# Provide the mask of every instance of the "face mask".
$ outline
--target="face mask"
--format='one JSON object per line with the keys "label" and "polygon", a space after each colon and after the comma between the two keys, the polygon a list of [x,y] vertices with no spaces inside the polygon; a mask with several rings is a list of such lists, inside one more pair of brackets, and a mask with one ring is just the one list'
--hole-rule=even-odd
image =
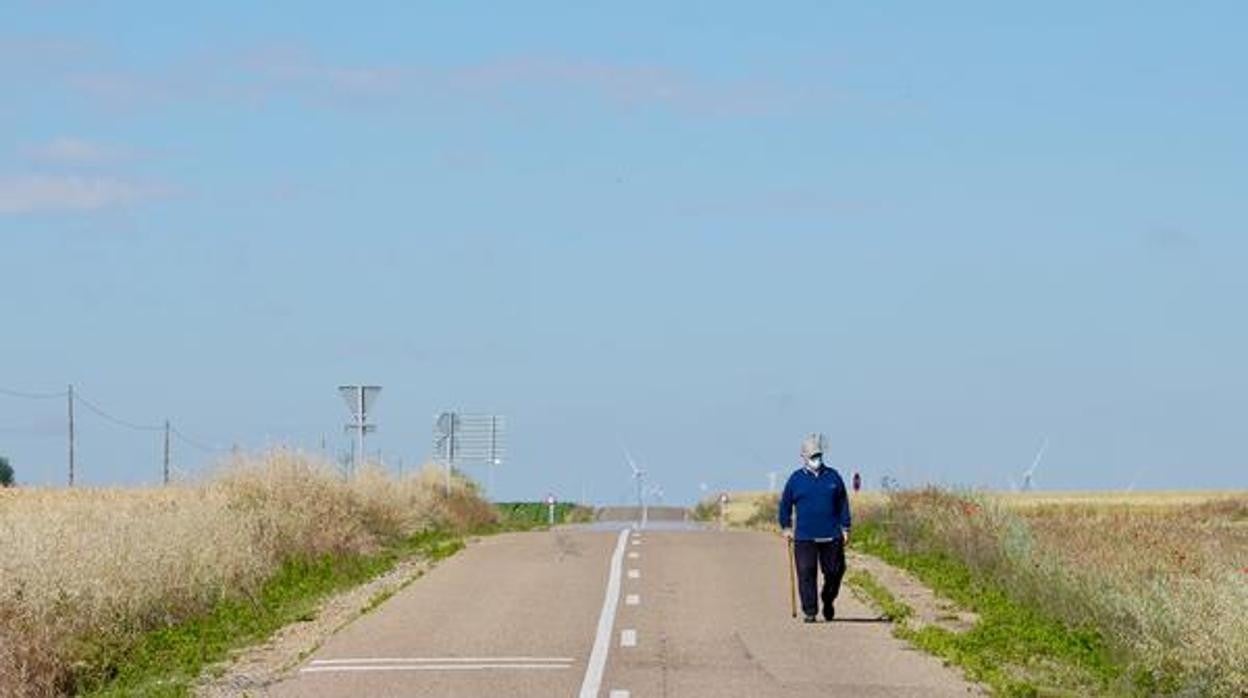
{"label": "face mask", "polygon": [[817,469],[822,465],[822,460],[820,456],[816,456],[809,459],[807,466],[812,469]]}

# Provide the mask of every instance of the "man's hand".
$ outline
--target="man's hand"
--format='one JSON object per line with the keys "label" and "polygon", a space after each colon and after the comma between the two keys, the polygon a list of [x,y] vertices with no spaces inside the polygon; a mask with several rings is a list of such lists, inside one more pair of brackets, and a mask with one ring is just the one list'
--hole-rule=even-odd
{"label": "man's hand", "polygon": [[848,547],[850,540],[850,529],[843,529],[843,545]]}
{"label": "man's hand", "polygon": [[792,529],[783,529],[781,532],[782,535],[786,540],[791,541],[794,539],[794,534]]}

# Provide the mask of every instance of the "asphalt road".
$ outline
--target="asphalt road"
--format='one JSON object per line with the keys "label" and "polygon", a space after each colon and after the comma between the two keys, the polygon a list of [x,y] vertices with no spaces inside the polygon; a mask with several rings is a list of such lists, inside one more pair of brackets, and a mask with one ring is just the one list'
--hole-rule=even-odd
{"label": "asphalt road", "polygon": [[601,696],[605,698],[763,696],[964,696],[973,688],[937,661],[892,638],[889,626],[845,591],[837,605],[838,621],[807,625],[789,617],[787,555],[780,539],[763,533],[666,528],[635,533],[607,530],[597,527],[495,536],[481,540],[335,635],[288,680],[269,689],[275,696],[426,696],[453,697],[509,696]]}

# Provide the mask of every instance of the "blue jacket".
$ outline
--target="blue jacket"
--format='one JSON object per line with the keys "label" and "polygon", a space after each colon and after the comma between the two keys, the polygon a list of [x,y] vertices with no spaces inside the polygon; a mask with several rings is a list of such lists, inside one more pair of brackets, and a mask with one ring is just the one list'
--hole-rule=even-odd
{"label": "blue jacket", "polygon": [[792,525],[793,509],[797,511],[797,525],[793,535],[796,540],[825,540],[840,539],[843,531],[851,528],[851,514],[845,485],[839,473],[833,468],[823,465],[815,473],[804,467],[793,472],[786,484],[779,502],[778,520],[781,527],[787,529]]}

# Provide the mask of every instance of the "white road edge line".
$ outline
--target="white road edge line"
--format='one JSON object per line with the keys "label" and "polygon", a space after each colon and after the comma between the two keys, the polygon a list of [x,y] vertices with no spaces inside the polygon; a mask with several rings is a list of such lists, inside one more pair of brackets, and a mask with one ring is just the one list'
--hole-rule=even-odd
{"label": "white road edge line", "polygon": [[637,644],[637,634],[635,629],[623,629],[621,633],[620,643],[622,647],[635,647]]}
{"label": "white road edge line", "polygon": [[406,663],[415,664],[430,663],[434,664],[449,663],[570,663],[577,661],[572,658],[514,657],[420,657],[418,658],[344,658],[311,660],[310,665],[369,664],[383,664]]}
{"label": "white road edge line", "polygon": [[612,638],[615,617],[620,595],[621,575],[625,546],[628,536],[628,530],[623,530],[620,534],[611,560],[605,596],[598,623],[595,639],[579,694],[580,698],[598,698]]}
{"label": "white road edge line", "polygon": [[520,664],[512,663],[490,664],[424,664],[402,665],[342,665],[307,667],[301,670],[301,673],[369,672],[402,671],[467,671],[490,670],[557,670],[572,669],[572,664]]}

